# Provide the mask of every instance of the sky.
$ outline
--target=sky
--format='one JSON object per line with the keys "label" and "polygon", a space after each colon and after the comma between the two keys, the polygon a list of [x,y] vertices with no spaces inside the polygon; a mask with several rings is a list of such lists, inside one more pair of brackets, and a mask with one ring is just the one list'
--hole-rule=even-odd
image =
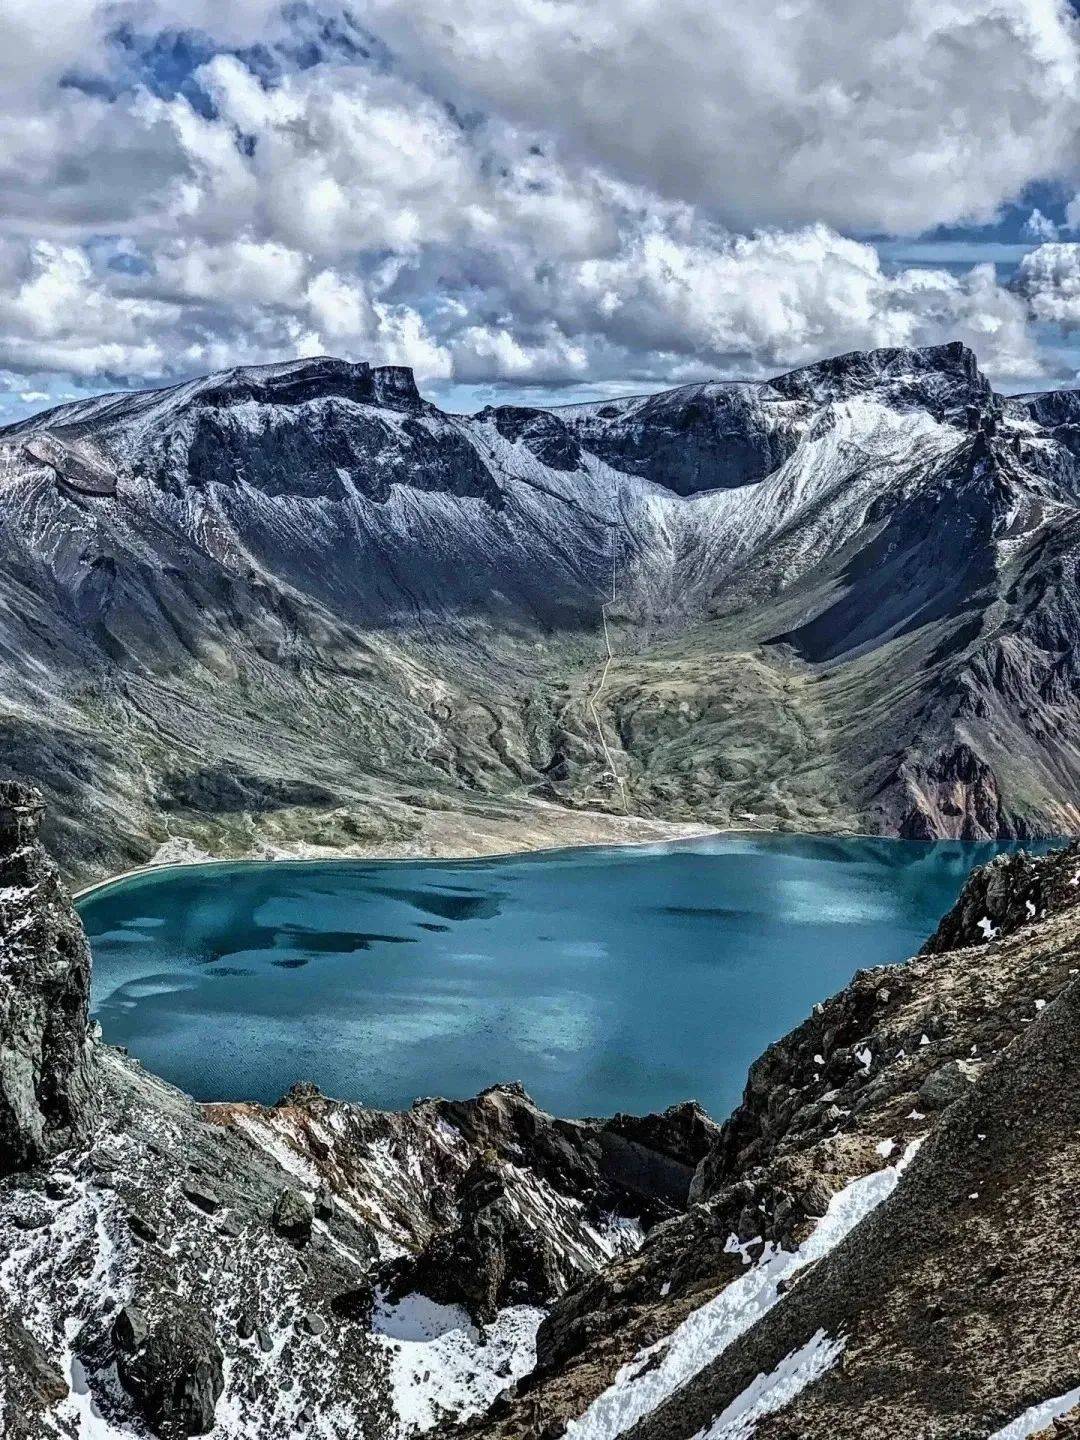
{"label": "sky", "polygon": [[848,349],[964,340],[1002,391],[1078,383],[1080,339],[1080,20],[1065,0],[449,0],[362,0],[350,5],[269,0],[4,0],[0,8],[0,423],[78,394],[167,383],[219,368],[318,354],[413,366],[423,393],[450,409],[514,402],[549,404],[647,390],[713,377],[763,377]]}

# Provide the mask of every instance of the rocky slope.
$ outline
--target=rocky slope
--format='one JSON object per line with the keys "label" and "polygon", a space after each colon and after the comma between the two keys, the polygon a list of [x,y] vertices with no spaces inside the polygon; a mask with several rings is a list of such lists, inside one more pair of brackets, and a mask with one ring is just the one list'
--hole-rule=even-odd
{"label": "rocky slope", "polygon": [[8,775],[44,777],[50,799],[49,839],[68,875],[87,878],[183,842],[208,851],[499,848],[549,841],[570,809],[575,838],[627,837],[622,811],[683,823],[752,823],[931,836],[1056,835],[1077,828],[1080,499],[1080,392],[1006,399],[996,396],[962,345],[849,355],[761,384],[701,384],[649,397],[552,410],[500,407],[462,418],[424,402],[407,371],[323,359],[216,374],[172,389],[78,401],[0,432],[0,736]]}

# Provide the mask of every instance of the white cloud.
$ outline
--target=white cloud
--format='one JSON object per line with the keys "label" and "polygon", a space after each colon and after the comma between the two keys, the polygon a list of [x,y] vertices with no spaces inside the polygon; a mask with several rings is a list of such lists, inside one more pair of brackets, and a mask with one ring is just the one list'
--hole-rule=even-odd
{"label": "white cloud", "polygon": [[[292,61],[291,43],[321,44],[315,26],[274,0],[74,0],[60,9],[11,0],[0,10],[0,367],[27,376],[41,372],[142,379],[322,351],[415,366],[421,378],[542,385],[659,381],[778,370],[841,349],[964,338],[996,378],[1038,375],[1041,363],[1029,319],[1074,323],[1071,263],[1036,250],[1009,288],[984,264],[968,270],[887,267],[859,228],[911,231],[965,217],[986,218],[1034,179],[1070,176],[1080,113],[1077,25],[1062,0],[900,0],[887,8],[853,0],[520,0],[460,0],[451,12],[433,0],[362,0],[358,14],[374,33],[374,60],[339,46]],[[199,26],[214,53],[175,95],[138,71],[138,44],[111,41],[117,23],[144,38],[168,26]],[[262,43],[259,71],[223,47]],[[1033,210],[1028,233],[1050,240],[1054,225]],[[80,88],[60,83],[74,72],[101,82]]]}
{"label": "white cloud", "polygon": [[[474,158],[459,129],[432,100],[396,79],[353,67],[317,66],[267,89],[237,59],[221,55],[200,70],[197,77],[215,103],[217,118],[205,120],[183,99],[143,102],[141,113],[148,124],[160,119],[171,125],[188,161],[187,173],[177,179],[172,202],[173,218],[184,226],[216,236],[234,233],[238,224],[297,249],[328,257],[388,251],[409,254],[430,243],[455,237],[470,226],[471,207],[482,201],[482,186]],[[236,136],[254,137],[252,154],[244,154]]]}
{"label": "white cloud", "polygon": [[306,267],[305,257],[278,242],[240,239],[228,243],[210,244],[199,240],[186,244],[174,244],[156,257],[155,269],[160,284],[180,300],[205,302],[220,301],[260,306],[294,304],[303,290]]}
{"label": "white cloud", "polygon": [[1025,234],[1034,240],[1042,242],[1051,241],[1057,238],[1059,227],[1038,208],[1033,208],[1024,225]]}
{"label": "white cloud", "polygon": [[738,228],[826,221],[836,227],[908,232],[964,220],[986,220],[1034,178],[1073,172],[1080,110],[1077,22],[1065,0],[899,0],[885,6],[860,0],[724,0],[518,0],[460,0],[450,9],[440,0],[365,0],[359,11],[373,28],[392,37],[416,74],[434,75],[462,106],[488,108],[556,140],[561,148],[670,198],[709,207],[715,217]]}
{"label": "white cloud", "polygon": [[481,381],[491,379],[532,382],[563,382],[588,376],[589,352],[584,346],[569,339],[550,323],[537,333],[518,338],[506,325],[468,326],[455,337],[452,348],[454,378],[460,381]]}
{"label": "white cloud", "polygon": [[62,369],[81,376],[108,373],[161,373],[166,353],[155,332],[168,331],[180,317],[176,308],[155,300],[114,294],[96,273],[86,254],[79,248],[41,240],[25,256],[9,245],[0,254],[0,330],[7,367],[18,370]]}
{"label": "white cloud", "polygon": [[1022,259],[1013,282],[1014,289],[1026,299],[1035,318],[1040,321],[1058,324],[1067,330],[1080,326],[1080,244],[1071,242],[1042,244]]}

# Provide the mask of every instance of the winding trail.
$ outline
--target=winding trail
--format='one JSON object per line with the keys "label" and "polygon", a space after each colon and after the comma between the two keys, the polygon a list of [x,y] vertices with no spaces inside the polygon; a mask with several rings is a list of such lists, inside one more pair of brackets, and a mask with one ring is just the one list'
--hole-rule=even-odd
{"label": "winding trail", "polygon": [[600,719],[597,704],[603,693],[614,657],[611,646],[607,612],[609,605],[614,604],[617,598],[617,521],[616,517],[617,481],[613,477],[612,486],[611,554],[611,594],[609,599],[601,603],[601,612],[607,656],[598,686],[588,702],[610,772],[619,789],[623,812],[629,814],[625,783],[617,768]]}

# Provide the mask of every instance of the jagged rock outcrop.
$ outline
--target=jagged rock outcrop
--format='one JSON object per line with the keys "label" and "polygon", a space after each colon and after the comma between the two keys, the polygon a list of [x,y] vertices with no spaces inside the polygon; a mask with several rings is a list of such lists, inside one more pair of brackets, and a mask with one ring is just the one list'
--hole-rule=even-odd
{"label": "jagged rock outcrop", "polygon": [[37,834],[44,807],[41,793],[18,782],[0,782],[0,1175],[32,1166],[76,1141],[92,1124],[94,1099],[87,1037],[90,958],[87,942],[54,865],[38,843]]}
{"label": "jagged rock outcrop", "polygon": [[974,945],[1011,934],[1020,929],[1080,903],[1080,841],[1045,856],[1032,856],[1024,853],[1002,854],[970,874],[954,907],[948,912],[924,947],[924,953],[932,954]]}
{"label": "jagged rock outcrop", "polygon": [[492,1322],[500,1310],[515,1305],[546,1305],[556,1299],[581,1272],[565,1254],[565,1239],[549,1230],[550,1206],[492,1155],[475,1160],[458,1185],[455,1196],[456,1220],[453,1225],[436,1233],[419,1256],[395,1267],[388,1277],[392,1294],[422,1293],[441,1303],[462,1305],[479,1324]]}
{"label": "jagged rock outcrop", "polygon": [[548,1305],[611,1254],[634,1246],[634,1225],[621,1231],[616,1216],[631,1214],[648,1225],[684,1210],[695,1170],[720,1130],[695,1103],[674,1106],[662,1114],[641,1117],[621,1115],[603,1123],[561,1121],[540,1112],[518,1085],[498,1086],[465,1107],[444,1105],[478,1153],[454,1189],[451,1222],[437,1230],[421,1252],[394,1265],[386,1278],[395,1294],[417,1290],[442,1302],[463,1305],[478,1323],[490,1322],[501,1309],[516,1304]]}
{"label": "jagged rock outcrop", "polygon": [[0,1421],[4,1435],[12,1440],[41,1440],[55,1433],[50,1423],[54,1408],[66,1399],[69,1393],[69,1381],[51,1361],[43,1347],[18,1316],[12,1314],[4,1300],[0,1299]]}
{"label": "jagged rock outcrop", "polygon": [[113,1324],[112,1335],[118,1378],[162,1440],[207,1434],[214,1428],[217,1403],[224,1387],[223,1357],[216,1340],[212,1319],[178,1296],[166,1301],[152,1323],[136,1304],[124,1305]]}

